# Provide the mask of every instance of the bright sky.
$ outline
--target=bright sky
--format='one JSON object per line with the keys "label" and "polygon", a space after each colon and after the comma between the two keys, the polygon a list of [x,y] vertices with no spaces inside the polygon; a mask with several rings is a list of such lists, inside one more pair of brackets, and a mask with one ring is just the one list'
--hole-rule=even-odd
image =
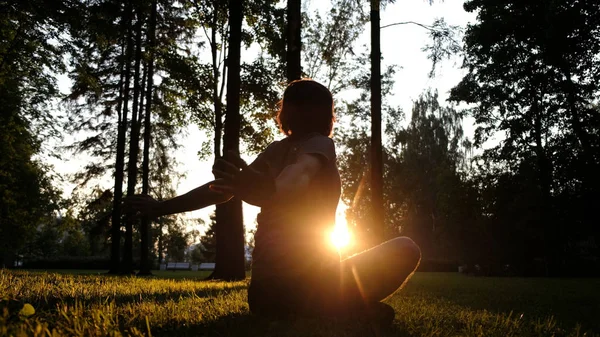
{"label": "bright sky", "polygon": [[[406,114],[410,114],[412,103],[427,87],[436,88],[439,92],[441,100],[445,100],[449,90],[461,79],[463,71],[459,69],[461,58],[443,62],[438,66],[435,78],[428,77],[431,64],[426,54],[420,50],[429,42],[428,32],[423,28],[415,25],[400,25],[382,29],[381,34],[383,60],[382,69],[389,65],[394,64],[399,66],[395,76],[394,95],[388,99],[391,106],[400,106]],[[388,6],[381,13],[381,26],[398,22],[411,21],[429,25],[437,18],[443,17],[449,25],[457,25],[464,28],[468,22],[475,20],[475,15],[465,12],[462,6],[464,1],[454,0],[439,1],[430,6],[427,0],[400,0]],[[195,126],[189,128],[187,135],[182,137],[184,146],[177,152],[176,157],[181,164],[180,168],[187,176],[178,184],[177,191],[180,195],[212,179],[211,162],[201,162],[197,155],[205,136]],[[85,157],[55,159],[51,160],[59,173],[73,173],[81,169],[85,164]],[[244,204],[244,213],[246,230],[254,229],[258,208]],[[209,208],[187,214],[189,218],[201,217],[208,220],[208,216],[213,210],[213,206]],[[370,30],[368,24],[358,45],[369,44]],[[320,0],[305,0],[305,6],[311,9],[316,8],[316,4],[322,5],[326,1]],[[66,78],[61,78],[59,84],[64,93],[68,91],[70,85]],[[70,194],[73,186],[69,184],[62,184],[66,197]],[[472,131],[472,124],[466,123],[465,132],[468,136]],[[338,217],[344,218],[341,205]],[[71,136],[66,136],[65,144],[72,140]],[[204,227],[190,228],[204,232]]]}

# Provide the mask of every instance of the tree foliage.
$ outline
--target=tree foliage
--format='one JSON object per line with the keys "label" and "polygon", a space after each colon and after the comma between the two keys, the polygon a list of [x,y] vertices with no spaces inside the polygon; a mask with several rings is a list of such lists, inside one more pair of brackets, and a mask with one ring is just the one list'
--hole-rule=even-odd
{"label": "tree foliage", "polygon": [[[140,167],[138,156],[143,133],[147,131],[147,192],[159,200],[173,198],[180,175],[174,154],[187,127],[198,127],[206,136],[199,152],[199,160],[222,157],[226,146],[250,154],[260,152],[277,134],[273,119],[286,78],[288,31],[287,3],[279,0],[244,1],[241,33],[233,35],[229,1],[82,0],[7,2],[0,4],[0,256],[10,266],[16,255],[39,256],[80,255],[107,257],[111,245],[121,248],[120,191],[127,182],[127,194],[139,193]],[[435,76],[439,62],[463,50],[465,75],[451,92],[451,101],[465,105],[442,104],[436,92],[428,89],[416,100],[409,115],[390,103],[397,66],[381,69],[382,121],[385,127],[383,154],[385,238],[407,234],[421,245],[425,259],[443,258],[478,265],[489,273],[504,272],[507,264],[516,272],[562,274],[597,266],[600,236],[594,221],[600,187],[600,109],[598,105],[600,72],[600,6],[594,2],[469,0],[464,5],[467,11],[477,13],[477,20],[467,27],[462,46],[459,42],[460,29],[439,18],[429,24],[411,21],[393,23],[381,29],[397,29],[406,24],[416,24],[429,31],[430,40],[423,48],[433,64],[429,76]],[[301,13],[301,40],[302,74],[324,83],[336,96],[338,162],[350,227],[361,241],[356,250],[371,246],[376,224],[370,206],[373,202],[370,164],[373,150],[369,148],[371,83],[369,47],[357,44],[369,20],[368,3],[355,0],[332,0],[325,10]],[[48,141],[63,131],[76,139],[61,155],[80,155],[87,162],[72,178],[78,185],[69,204],[63,202],[55,186],[51,168],[44,163]],[[180,217],[161,217],[151,225],[150,258],[158,260],[184,260],[188,244],[195,240]],[[213,260],[216,227],[231,220],[222,208],[196,250],[198,260]],[[125,260],[132,263],[140,257],[140,225],[128,221]],[[73,84],[65,98],[59,94],[55,76],[67,74]],[[462,126],[466,116],[474,119],[477,128],[472,142],[464,136]],[[239,71],[233,67],[232,37],[242,44]],[[69,113],[64,124],[53,115],[59,100]],[[239,119],[232,100],[227,108],[227,92],[239,93]],[[156,26],[151,24],[152,5],[156,3]]]}
{"label": "tree foliage", "polygon": [[398,222],[389,224],[398,228],[400,232],[411,237],[421,246],[425,256],[437,256],[457,252],[457,247],[450,247],[457,242],[449,239],[456,236],[461,226],[473,226],[469,221],[469,213],[477,211],[467,187],[465,179],[465,165],[470,143],[464,138],[462,126],[462,115],[453,108],[439,105],[437,92],[427,91],[414,103],[410,123],[404,128],[394,130],[388,125],[392,135],[390,154],[388,158],[388,173],[386,177],[389,184],[387,198],[388,208],[397,215],[393,218]]}
{"label": "tree foliage", "polygon": [[[495,138],[494,144],[486,148],[480,158],[483,174],[489,184],[483,190],[492,193],[486,201],[487,215],[499,223],[517,226],[523,240],[528,240],[538,251],[516,254],[545,260],[551,273],[561,273],[569,269],[566,262],[573,254],[578,255],[579,243],[591,236],[598,240],[598,232],[591,224],[594,204],[597,200],[598,183],[597,174],[599,162],[599,115],[595,105],[598,93],[597,87],[599,62],[597,56],[600,46],[600,40],[597,33],[600,10],[598,4],[586,2],[556,1],[540,3],[533,1],[467,1],[465,10],[478,12],[478,21],[466,28],[464,68],[469,72],[452,91],[452,99],[473,105],[469,112],[476,122],[475,146],[482,146]],[[518,207],[507,207],[515,202]],[[496,172],[492,178],[488,172]],[[500,200],[512,200],[507,204]],[[522,246],[527,251],[526,242]]]}
{"label": "tree foliage", "polygon": [[2,109],[0,116],[0,226],[0,257],[2,265],[12,266],[16,254],[22,253],[25,243],[36,235],[36,227],[51,220],[60,202],[60,195],[53,185],[50,168],[42,163],[38,156],[42,153],[42,144],[52,136],[56,136],[57,130],[54,126],[55,120],[51,113],[52,102],[59,96],[54,75],[48,69],[64,69],[62,54],[64,50],[62,35],[65,25],[65,16],[70,10],[62,1],[53,5],[41,1],[12,2],[0,4],[0,30],[2,37],[0,41],[0,105]]}

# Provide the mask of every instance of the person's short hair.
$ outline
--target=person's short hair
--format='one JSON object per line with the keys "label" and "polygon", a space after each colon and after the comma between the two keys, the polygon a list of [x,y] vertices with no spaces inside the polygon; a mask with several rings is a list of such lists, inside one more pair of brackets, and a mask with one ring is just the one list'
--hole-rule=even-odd
{"label": "person's short hair", "polygon": [[279,110],[277,114],[277,122],[280,129],[286,136],[299,136],[310,133],[317,132],[325,136],[331,136],[335,119],[333,98],[331,92],[324,86],[310,79],[300,79],[290,83],[284,92],[282,100],[279,103]]}

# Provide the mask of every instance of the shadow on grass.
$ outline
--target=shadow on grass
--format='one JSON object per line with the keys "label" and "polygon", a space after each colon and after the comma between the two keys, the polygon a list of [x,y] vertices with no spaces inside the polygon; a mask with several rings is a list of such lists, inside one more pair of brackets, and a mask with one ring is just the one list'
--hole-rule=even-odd
{"label": "shadow on grass", "polygon": [[204,298],[212,298],[229,293],[246,289],[246,285],[242,284],[221,289],[208,288],[206,289],[190,291],[171,291],[167,293],[151,293],[143,294],[119,295],[112,297],[117,305],[132,303],[147,302],[152,302],[156,304],[159,304],[174,300],[175,301],[181,300],[183,298],[195,297]]}
{"label": "shadow on grass", "polygon": [[246,290],[247,284],[239,284],[220,289],[210,288],[195,290],[180,290],[164,292],[156,292],[129,294],[120,294],[108,296],[95,296],[83,297],[79,294],[69,295],[65,295],[61,297],[49,297],[45,299],[41,299],[35,302],[35,307],[42,310],[50,310],[56,308],[57,305],[62,305],[73,306],[78,303],[87,305],[97,303],[105,304],[114,302],[117,306],[134,303],[151,302],[157,305],[163,304],[170,301],[177,301],[187,298],[201,298],[208,299],[217,297],[226,294],[237,291]]}
{"label": "shadow on grass", "polygon": [[258,336],[275,337],[284,336],[288,337],[295,336],[315,336],[366,337],[372,336],[381,337],[402,337],[411,335],[401,325],[395,324],[383,330],[374,329],[372,325],[365,321],[334,320],[323,318],[308,318],[302,317],[277,319],[269,317],[255,315],[247,313],[241,314],[230,314],[208,322],[196,325],[184,325],[170,324],[152,328],[152,336],[217,336],[240,337]]}

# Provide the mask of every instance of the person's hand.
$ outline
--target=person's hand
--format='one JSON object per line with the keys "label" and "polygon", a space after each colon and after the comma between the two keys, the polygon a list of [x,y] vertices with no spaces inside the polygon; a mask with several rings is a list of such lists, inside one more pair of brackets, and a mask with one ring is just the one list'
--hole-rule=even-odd
{"label": "person's hand", "polygon": [[273,179],[266,174],[258,171],[249,166],[236,154],[229,152],[228,160],[218,159],[213,167],[213,173],[217,179],[210,186],[211,190],[221,193],[234,195],[249,203],[259,206],[271,198],[275,191],[275,184]]}
{"label": "person's hand", "polygon": [[124,199],[125,206],[124,208],[125,212],[128,212],[141,215],[142,216],[147,216],[151,218],[158,217],[156,216],[160,215],[159,206],[160,202],[151,197],[147,195],[132,195],[134,196],[129,196]]}
{"label": "person's hand", "polygon": [[238,177],[242,169],[249,167],[244,160],[240,158],[239,154],[229,151],[227,154],[227,160],[219,158],[214,163],[212,171],[216,179],[209,187],[213,191],[226,195],[235,195],[236,186],[235,181],[239,180]]}
{"label": "person's hand", "polygon": [[240,170],[244,169],[248,166],[246,162],[236,153],[232,151],[228,151],[227,159],[219,158],[214,163],[212,171],[216,179],[223,179],[229,181],[233,181],[236,175],[240,173]]}
{"label": "person's hand", "polygon": [[241,170],[242,169],[248,166],[244,160],[236,153],[232,151],[227,151],[227,160],[219,157],[214,163],[212,171],[216,179],[209,187],[213,191],[226,195],[236,195],[234,183]]}

